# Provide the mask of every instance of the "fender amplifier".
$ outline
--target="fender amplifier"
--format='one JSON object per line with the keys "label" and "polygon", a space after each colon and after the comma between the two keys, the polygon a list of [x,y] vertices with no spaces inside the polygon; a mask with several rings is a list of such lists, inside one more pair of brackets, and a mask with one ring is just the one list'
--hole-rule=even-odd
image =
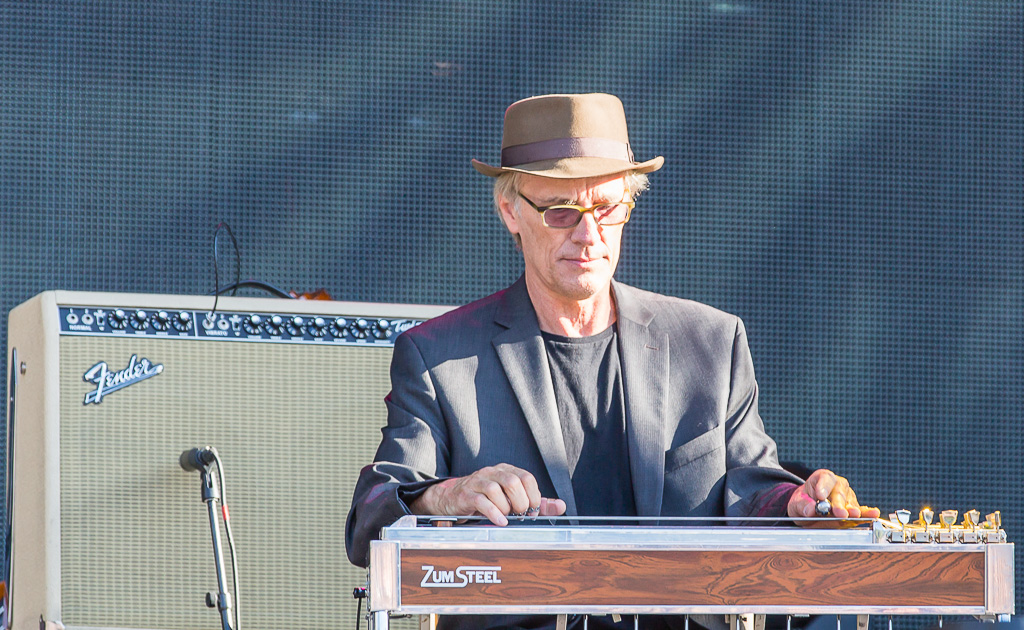
{"label": "fender amplifier", "polygon": [[201,500],[200,474],[181,469],[178,456],[194,447],[212,445],[220,452],[241,578],[239,610],[244,627],[267,629],[320,627],[354,622],[352,588],[365,585],[365,572],[348,564],[344,548],[344,526],[356,474],[372,460],[383,423],[394,335],[444,311],[445,307],[221,297],[213,313],[213,297],[56,292],[45,292],[12,310],[9,320],[8,363],[10,370],[8,423],[9,619],[13,630],[48,628],[194,629],[219,627],[219,613],[206,607],[205,593],[218,591],[208,512]]}

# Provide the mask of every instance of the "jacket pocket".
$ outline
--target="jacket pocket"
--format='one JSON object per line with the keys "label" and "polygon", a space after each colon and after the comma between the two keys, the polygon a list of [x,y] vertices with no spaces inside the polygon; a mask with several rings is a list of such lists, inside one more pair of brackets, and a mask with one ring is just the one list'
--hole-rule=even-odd
{"label": "jacket pocket", "polygon": [[665,453],[665,481],[662,510],[662,515],[675,516],[721,515],[723,508],[723,493],[726,468],[724,432],[720,429],[713,429]]}
{"label": "jacket pocket", "polygon": [[724,447],[724,433],[717,427],[690,440],[685,443],[666,452],[665,457],[665,469],[666,473],[672,472]]}

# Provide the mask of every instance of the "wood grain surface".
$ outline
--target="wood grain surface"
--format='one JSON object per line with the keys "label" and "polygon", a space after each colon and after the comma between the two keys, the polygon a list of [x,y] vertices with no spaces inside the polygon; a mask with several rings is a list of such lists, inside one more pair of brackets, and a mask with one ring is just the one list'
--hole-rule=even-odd
{"label": "wood grain surface", "polygon": [[[847,605],[852,606],[983,606],[985,602],[984,579],[985,559],[984,552],[780,551],[651,550],[645,551],[597,550],[401,550],[401,599],[403,606],[428,605],[472,606],[525,605],[728,605],[773,606]],[[446,579],[455,583],[469,582],[460,587],[421,586],[428,566],[451,574],[431,574],[428,583]],[[458,567],[501,567],[491,572],[457,571]]]}

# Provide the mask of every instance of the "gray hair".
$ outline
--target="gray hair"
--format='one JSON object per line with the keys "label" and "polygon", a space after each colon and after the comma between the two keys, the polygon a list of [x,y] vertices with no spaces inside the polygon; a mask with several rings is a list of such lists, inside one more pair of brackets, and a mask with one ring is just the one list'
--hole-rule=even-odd
{"label": "gray hair", "polygon": [[[505,223],[500,204],[502,200],[509,201],[518,211],[518,194],[520,190],[521,173],[513,171],[503,173],[495,178],[493,192],[494,208],[504,226]],[[648,189],[650,185],[647,174],[630,171],[625,174],[625,182],[626,188],[630,193],[631,197],[634,201],[639,194]],[[522,241],[520,235],[510,233],[518,248],[522,249]]]}

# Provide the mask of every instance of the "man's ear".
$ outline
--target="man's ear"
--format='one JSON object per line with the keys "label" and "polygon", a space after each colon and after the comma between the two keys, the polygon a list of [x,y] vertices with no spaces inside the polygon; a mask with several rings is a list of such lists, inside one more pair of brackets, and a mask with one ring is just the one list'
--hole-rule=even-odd
{"label": "man's ear", "polygon": [[519,234],[520,230],[518,225],[519,217],[517,210],[513,201],[505,198],[501,198],[498,203],[499,208],[503,222],[507,229],[513,234]]}

